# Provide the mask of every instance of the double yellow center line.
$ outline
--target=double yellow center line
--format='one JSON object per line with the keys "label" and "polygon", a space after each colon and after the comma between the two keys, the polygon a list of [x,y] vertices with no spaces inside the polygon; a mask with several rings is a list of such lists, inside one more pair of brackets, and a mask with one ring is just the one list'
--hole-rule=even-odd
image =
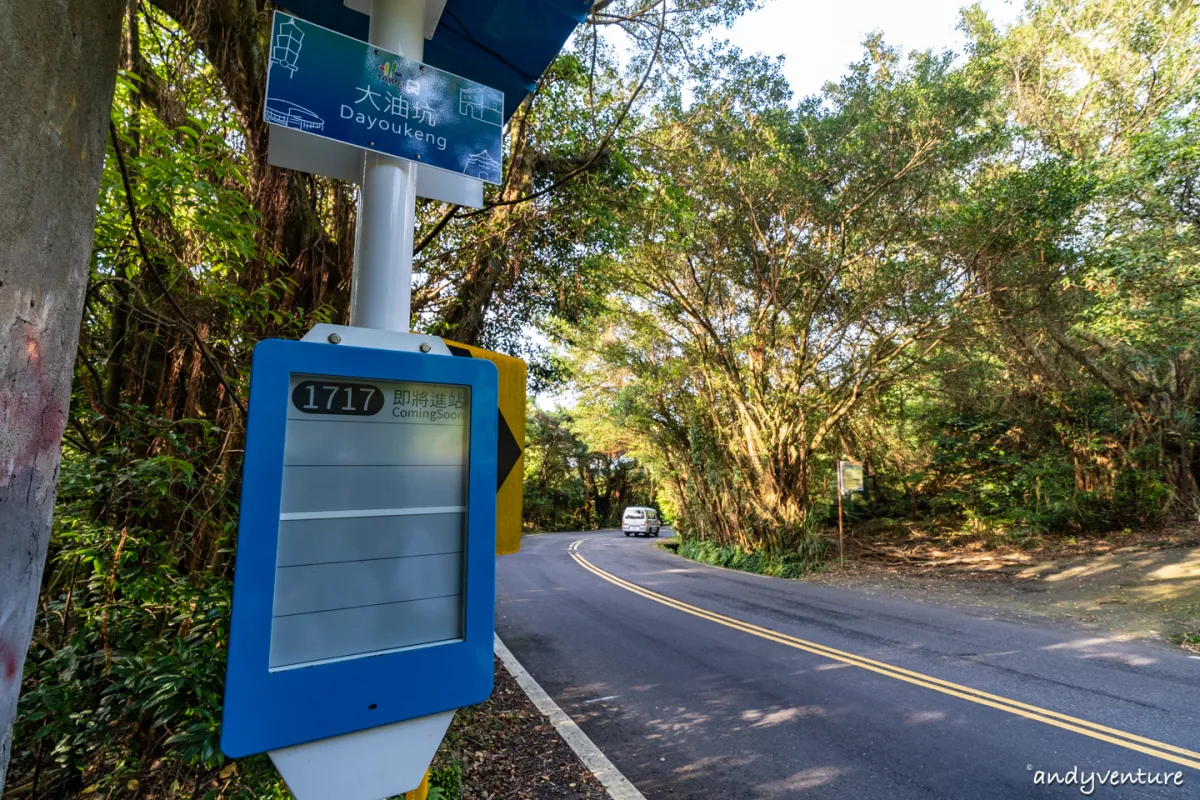
{"label": "double yellow center line", "polygon": [[582,567],[605,581],[645,598],[697,617],[774,642],[934,691],[1066,730],[1200,771],[1200,753],[975,689],[815,643],[700,608],[652,591],[611,574],[593,564],[572,550],[569,555]]}

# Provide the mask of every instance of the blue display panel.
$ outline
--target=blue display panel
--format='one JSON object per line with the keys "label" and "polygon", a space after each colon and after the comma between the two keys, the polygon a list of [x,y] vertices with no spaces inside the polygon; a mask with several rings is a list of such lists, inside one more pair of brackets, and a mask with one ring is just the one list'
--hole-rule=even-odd
{"label": "blue display panel", "polygon": [[272,340],[259,344],[254,355],[222,739],[223,752],[236,758],[479,703],[492,691],[497,372],[490,362],[424,354]]}

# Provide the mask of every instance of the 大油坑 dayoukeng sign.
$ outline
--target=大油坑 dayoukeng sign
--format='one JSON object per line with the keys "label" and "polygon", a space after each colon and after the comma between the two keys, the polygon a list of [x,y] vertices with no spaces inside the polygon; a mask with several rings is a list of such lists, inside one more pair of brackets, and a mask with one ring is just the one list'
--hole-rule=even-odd
{"label": "\u5927\u6cb9\u5751 dayoukeng sign", "polygon": [[264,116],[268,123],[495,183],[501,182],[501,150],[504,98],[500,91],[395,54],[278,11],[274,17]]}

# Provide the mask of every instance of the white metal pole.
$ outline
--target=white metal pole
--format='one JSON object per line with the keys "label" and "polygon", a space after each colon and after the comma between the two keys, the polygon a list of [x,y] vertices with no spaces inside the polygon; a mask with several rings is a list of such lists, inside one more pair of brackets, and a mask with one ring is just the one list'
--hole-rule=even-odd
{"label": "white metal pole", "polygon": [[[417,164],[367,151],[364,155],[364,171],[359,198],[350,315],[350,326],[405,332],[409,330],[411,307],[412,258],[415,218]],[[369,40],[372,44],[414,60],[423,59],[425,0],[372,0]]]}

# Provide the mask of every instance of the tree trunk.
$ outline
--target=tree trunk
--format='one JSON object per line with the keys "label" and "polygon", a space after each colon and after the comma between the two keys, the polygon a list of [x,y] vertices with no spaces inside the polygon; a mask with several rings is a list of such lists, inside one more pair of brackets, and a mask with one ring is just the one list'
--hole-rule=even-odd
{"label": "tree trunk", "polygon": [[92,244],[99,182],[106,150],[105,140],[119,53],[123,0],[23,0],[0,5],[0,109],[0,188],[3,222],[0,226],[0,790],[2,794],[24,662],[33,627],[39,587],[48,544],[60,454]]}

